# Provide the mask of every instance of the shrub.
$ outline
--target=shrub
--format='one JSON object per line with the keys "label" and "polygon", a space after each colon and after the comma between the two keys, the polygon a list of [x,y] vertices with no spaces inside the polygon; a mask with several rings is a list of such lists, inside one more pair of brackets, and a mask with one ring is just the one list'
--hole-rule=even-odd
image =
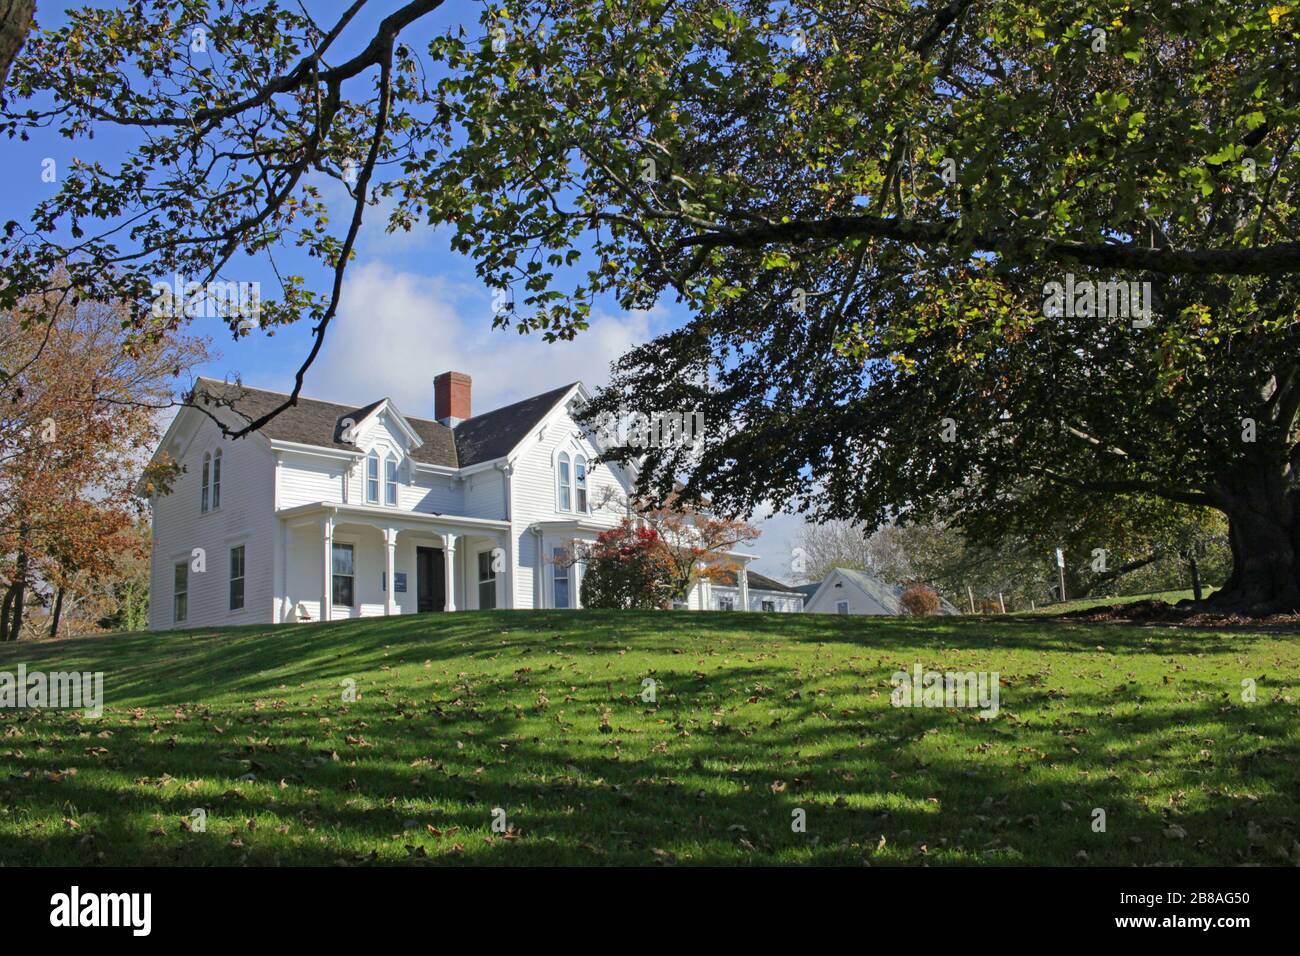
{"label": "shrub", "polygon": [[934,590],[921,585],[913,585],[905,590],[900,598],[900,602],[909,614],[915,616],[929,616],[937,613],[940,608],[940,598]]}
{"label": "shrub", "polygon": [[669,606],[674,590],[673,568],[658,533],[652,528],[636,528],[626,518],[620,526],[601,533],[592,546],[584,549],[580,559],[586,564],[581,587],[582,605],[589,608],[658,609]]}

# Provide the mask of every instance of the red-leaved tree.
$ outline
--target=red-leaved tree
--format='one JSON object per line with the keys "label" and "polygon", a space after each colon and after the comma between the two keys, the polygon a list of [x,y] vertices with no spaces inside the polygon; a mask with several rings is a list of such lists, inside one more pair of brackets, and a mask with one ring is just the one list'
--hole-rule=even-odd
{"label": "red-leaved tree", "polygon": [[674,595],[675,581],[674,569],[658,531],[625,518],[619,526],[600,533],[594,544],[578,546],[576,558],[586,565],[581,587],[582,605],[590,608],[659,609],[669,606]]}

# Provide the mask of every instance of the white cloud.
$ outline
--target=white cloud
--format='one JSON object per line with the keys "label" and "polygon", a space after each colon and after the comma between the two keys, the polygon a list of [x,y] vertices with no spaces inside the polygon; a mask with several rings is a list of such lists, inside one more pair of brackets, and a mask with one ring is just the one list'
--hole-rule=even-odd
{"label": "white cloud", "polygon": [[485,288],[397,270],[374,261],[350,267],[338,315],[330,327],[322,354],[309,373],[305,395],[360,404],[388,396],[409,416],[432,417],[433,376],[450,369],[467,373],[473,378],[472,406],[478,413],[578,380],[593,388],[607,381],[610,362],[651,335],[652,316],[643,312],[622,316],[600,315],[572,342],[547,343],[537,335],[522,336],[511,330],[492,329],[491,298]]}

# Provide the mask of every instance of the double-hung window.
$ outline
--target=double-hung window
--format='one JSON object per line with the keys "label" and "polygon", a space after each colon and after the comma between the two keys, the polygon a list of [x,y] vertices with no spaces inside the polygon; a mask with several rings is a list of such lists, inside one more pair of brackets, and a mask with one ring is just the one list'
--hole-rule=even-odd
{"label": "double-hung window", "polygon": [[558,484],[558,502],[559,510],[567,512],[572,510],[570,463],[570,456],[566,453],[561,453],[558,458],[557,476]]}
{"label": "double-hung window", "polygon": [[570,575],[567,551],[563,548],[553,548],[554,577],[554,607],[560,609],[566,609],[571,607],[570,592]]}
{"label": "double-hung window", "polygon": [[219,509],[221,505],[221,489],[222,451],[218,448],[213,457],[211,506],[213,510]]}
{"label": "double-hung window", "polygon": [[390,455],[385,460],[385,504],[391,506],[397,506],[397,497],[398,481],[397,477],[398,467],[397,459]]}
{"label": "double-hung window", "polygon": [[229,594],[229,610],[234,611],[242,610],[244,606],[245,574],[245,549],[243,545],[230,549]]}
{"label": "double-hung window", "polygon": [[187,621],[188,601],[188,580],[189,564],[185,560],[174,565],[173,610],[173,619],[175,623],[181,623]]}
{"label": "double-hung window", "polygon": [[374,450],[367,455],[366,464],[366,502],[372,504],[379,504],[379,460],[378,455]]}
{"label": "double-hung window", "polygon": [[354,582],[355,578],[354,557],[354,547],[350,544],[335,543],[333,547],[332,564],[332,601],[335,606],[354,608]]}
{"label": "double-hung window", "polygon": [[575,459],[574,465],[576,510],[581,513],[587,513],[588,506],[587,462],[584,456],[578,455]]}
{"label": "double-hung window", "polygon": [[496,573],[493,561],[494,551],[478,552],[477,560],[478,564],[478,579],[479,609],[492,609],[496,607]]}
{"label": "double-hung window", "polygon": [[201,514],[205,514],[209,512],[210,494],[211,460],[211,453],[205,453],[202,460],[201,483],[201,499],[200,510]]}

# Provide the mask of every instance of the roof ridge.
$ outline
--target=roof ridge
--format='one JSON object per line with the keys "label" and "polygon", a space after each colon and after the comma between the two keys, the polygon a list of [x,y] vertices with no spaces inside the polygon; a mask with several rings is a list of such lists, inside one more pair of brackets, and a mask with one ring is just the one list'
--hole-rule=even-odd
{"label": "roof ridge", "polygon": [[535,400],[554,394],[567,391],[580,383],[579,380],[566,385],[533,395],[470,417],[459,423],[458,426],[479,418],[505,411]]}
{"label": "roof ridge", "polygon": [[[556,393],[566,391],[582,383],[578,380],[560,387],[539,393],[470,417],[464,421],[469,422]],[[329,399],[323,399],[300,394],[298,398],[305,401],[312,401],[341,408],[347,411],[353,411],[378,405],[384,401],[392,402],[391,397],[387,396],[358,405],[352,405]],[[235,383],[200,375],[196,381],[206,381],[229,388],[238,388],[288,398],[290,393],[248,385],[241,382]],[[416,421],[448,428],[436,419],[403,414],[406,421]]]}
{"label": "roof ridge", "polygon": [[[229,388],[235,388],[258,392],[283,398],[289,398],[291,393],[244,384],[243,382],[229,382],[204,376],[198,376],[198,381],[206,381]],[[350,411],[371,407],[389,399],[387,396],[358,405],[353,405],[329,399],[325,399],[299,394],[298,399],[302,401],[309,401],[338,407]]]}

